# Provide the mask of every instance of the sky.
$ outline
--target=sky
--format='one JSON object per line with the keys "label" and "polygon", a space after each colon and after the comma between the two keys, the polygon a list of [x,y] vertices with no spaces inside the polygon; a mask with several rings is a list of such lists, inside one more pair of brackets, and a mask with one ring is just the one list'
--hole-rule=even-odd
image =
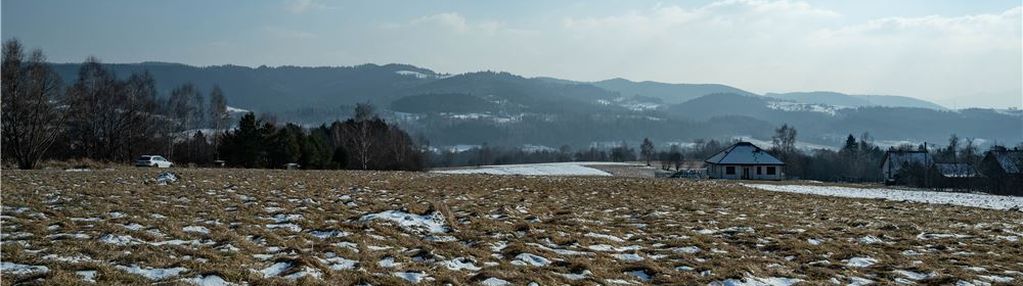
{"label": "sky", "polygon": [[504,71],[529,77],[546,76],[587,82],[612,78],[673,83],[722,83],[758,93],[804,91],[834,91],[855,94],[903,95],[928,100],[952,108],[981,107],[1023,107],[1023,8],[1020,1],[870,0],[775,1],[771,0],[665,1],[592,1],[333,1],[299,0],[253,1],[229,0],[5,0],[0,4],[2,39],[19,38],[27,47],[41,48],[52,62],[80,62],[91,55],[111,64],[150,61],[176,62],[200,66],[230,64],[248,66],[344,66],[368,63],[405,63],[453,74],[485,70]]}

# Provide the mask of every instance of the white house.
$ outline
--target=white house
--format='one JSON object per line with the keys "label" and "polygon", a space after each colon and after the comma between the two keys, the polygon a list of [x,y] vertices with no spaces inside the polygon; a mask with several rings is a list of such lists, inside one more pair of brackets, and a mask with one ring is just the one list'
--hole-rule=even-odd
{"label": "white house", "polygon": [[759,180],[781,180],[785,178],[783,168],[785,164],[780,160],[769,154],[765,151],[749,142],[739,142],[706,159],[708,177],[716,179],[736,179]]}

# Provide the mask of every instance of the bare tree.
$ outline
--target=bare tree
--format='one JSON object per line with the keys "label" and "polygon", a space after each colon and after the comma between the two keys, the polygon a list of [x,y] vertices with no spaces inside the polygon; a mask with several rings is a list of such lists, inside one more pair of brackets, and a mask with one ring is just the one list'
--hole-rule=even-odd
{"label": "bare tree", "polygon": [[67,113],[57,111],[61,89],[61,81],[59,77],[46,62],[45,57],[40,50],[34,50],[25,64],[21,44],[16,40],[8,40],[3,47],[2,83],[2,131],[3,157],[13,159],[21,169],[31,169],[41,160],[62,130]]}
{"label": "bare tree", "polygon": [[783,126],[775,130],[775,134],[772,138],[772,142],[775,148],[785,153],[791,153],[795,151],[795,147],[797,132],[795,128],[790,126],[784,123]]}
{"label": "bare tree", "polygon": [[159,148],[161,144],[156,137],[161,134],[161,126],[164,122],[163,117],[158,115],[158,106],[156,98],[155,80],[149,72],[131,74],[123,86],[124,100],[120,109],[125,122],[125,136],[127,140],[127,148],[123,148],[120,158],[128,158],[143,153],[150,153],[154,149]]}
{"label": "bare tree", "polygon": [[640,147],[641,149],[641,155],[646,162],[646,165],[648,166],[652,165],[650,163],[654,154],[654,144],[648,139],[650,138],[644,138],[644,139]]}
{"label": "bare tree", "polygon": [[215,85],[210,93],[209,114],[211,127],[218,132],[226,128],[228,117],[227,106],[227,102],[223,92],[219,86]]}
{"label": "bare tree", "polygon": [[178,131],[194,129],[199,126],[202,112],[201,107],[201,95],[196,87],[190,83],[186,83],[172,90],[171,94],[168,100],[168,104],[169,112],[179,125]]}
{"label": "bare tree", "polygon": [[349,129],[345,138],[351,142],[350,145],[354,147],[353,151],[354,157],[363,170],[368,169],[371,158],[371,153],[374,146],[374,141],[371,123],[376,117],[373,107],[367,103],[360,103],[356,105],[355,111],[354,124]]}

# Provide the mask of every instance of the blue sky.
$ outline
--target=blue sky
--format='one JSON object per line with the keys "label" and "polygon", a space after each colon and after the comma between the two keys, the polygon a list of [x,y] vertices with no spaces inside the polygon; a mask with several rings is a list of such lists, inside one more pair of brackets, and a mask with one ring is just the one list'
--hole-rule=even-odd
{"label": "blue sky", "polygon": [[598,80],[616,77],[677,83],[724,83],[756,92],[829,90],[857,94],[898,94],[930,100],[951,107],[1006,107],[1023,105],[1023,45],[1020,1],[775,1],[771,0],[663,1],[342,1],[292,0],[270,1],[185,0],[177,1],[121,0],[98,1],[4,0],[0,6],[3,38],[17,37],[30,47],[41,47],[53,62],[78,62],[92,54],[107,62],[167,61],[198,65],[238,64],[247,66],[270,65],[335,66],[368,63],[407,63],[449,73],[497,69],[527,76],[550,76],[576,80]]}

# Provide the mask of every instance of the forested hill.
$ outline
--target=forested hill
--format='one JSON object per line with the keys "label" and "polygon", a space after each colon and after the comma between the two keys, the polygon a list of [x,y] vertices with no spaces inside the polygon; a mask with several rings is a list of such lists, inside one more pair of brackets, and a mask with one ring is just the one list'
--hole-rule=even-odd
{"label": "forested hill", "polygon": [[[997,110],[985,109],[951,110],[929,102],[909,97],[854,95],[831,92],[816,92],[758,95],[736,87],[718,84],[672,84],[653,82],[636,82],[618,78],[595,82],[582,82],[552,78],[529,78],[504,72],[483,71],[452,75],[406,64],[364,65],[345,67],[265,67],[221,66],[199,67],[170,63],[147,62],[136,64],[107,64],[114,72],[123,77],[138,71],[148,70],[156,79],[158,92],[164,97],[175,87],[191,81],[201,90],[210,90],[215,83],[224,90],[229,105],[262,113],[275,113],[282,119],[313,125],[343,117],[354,103],[370,102],[391,120],[397,121],[413,133],[426,136],[432,143],[443,145],[490,143],[512,145],[530,144],[587,146],[607,142],[631,141],[649,137],[665,142],[684,142],[707,137],[721,138],[744,136],[766,139],[774,127],[788,122],[800,130],[800,140],[837,147],[848,134],[870,133],[879,141],[902,142],[938,142],[952,133],[990,143],[1014,144],[1023,140],[1023,118],[1018,110]],[[67,83],[76,77],[79,64],[55,64],[55,68]]]}

